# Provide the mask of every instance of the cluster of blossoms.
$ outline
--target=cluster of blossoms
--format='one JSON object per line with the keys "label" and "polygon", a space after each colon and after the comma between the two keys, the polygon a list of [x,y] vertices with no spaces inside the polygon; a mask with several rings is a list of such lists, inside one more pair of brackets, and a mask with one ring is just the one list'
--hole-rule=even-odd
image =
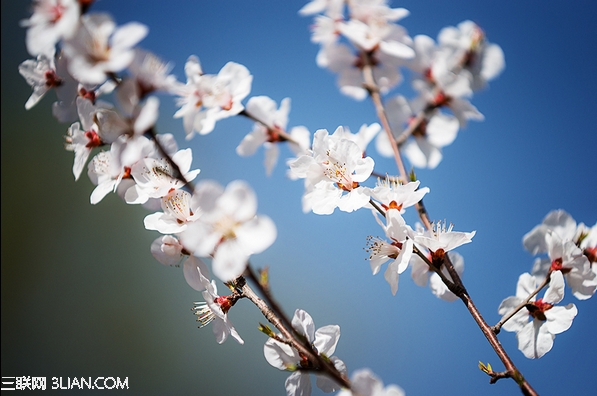
{"label": "cluster of blossoms", "polygon": [[[475,232],[460,232],[452,231],[453,225],[447,226],[443,223],[435,223],[430,230],[424,230],[420,227],[415,231],[407,224],[399,212],[390,209],[386,214],[386,225],[379,221],[384,230],[389,242],[383,239],[370,237],[367,250],[370,254],[369,258],[373,274],[379,273],[381,265],[392,259],[383,276],[391,287],[392,294],[395,295],[398,289],[399,275],[403,273],[410,264],[412,278],[417,285],[423,287],[429,285],[434,295],[447,301],[455,301],[457,297],[449,290],[439,274],[440,273],[450,281],[454,281],[443,262],[447,256],[460,277],[464,270],[464,260],[460,254],[450,251],[464,244],[471,242]],[[413,254],[414,250],[418,254]]]}
{"label": "cluster of blossoms", "polygon": [[[407,67],[416,73],[411,85],[419,95],[410,101],[399,95],[386,101],[389,129],[383,132],[381,124],[365,124],[354,134],[346,127],[339,127],[331,134],[323,128],[311,135],[305,126],[296,126],[287,131],[290,98],[283,99],[279,106],[268,96],[249,97],[253,77],[245,66],[230,61],[216,74],[205,74],[197,57],[191,55],[185,64],[186,84],[170,74],[171,66],[137,45],[149,31],[137,22],[118,27],[108,14],[88,12],[92,1],[62,0],[35,0],[32,16],[21,24],[27,28],[27,50],[36,58],[24,61],[18,69],[34,91],[24,107],[32,108],[51,88],[57,93],[52,112],[60,122],[70,123],[66,137],[66,149],[74,153],[73,176],[78,179],[87,165],[87,175],[95,186],[89,201],[95,205],[113,191],[129,204],[139,204],[154,212],[144,218],[144,228],[162,233],[151,245],[151,253],[162,265],[181,266],[187,283],[204,296],[194,309],[201,327],[212,323],[217,342],[222,343],[230,336],[244,343],[227,316],[230,309],[243,296],[236,282],[246,272],[250,256],[264,251],[276,240],[277,228],[269,217],[257,214],[257,197],[247,182],[234,181],[225,186],[205,178],[192,185],[198,174],[190,149],[179,149],[173,135],[155,133],[160,103],[155,92],[173,95],[179,108],[172,117],[181,119],[187,139],[212,132],[217,121],[240,114],[255,122],[254,127],[239,143],[236,153],[248,157],[264,146],[266,174],[270,175],[279,157],[279,143],[286,142],[296,157],[287,161],[289,179],[304,179],[303,211],[326,215],[336,211],[371,210],[386,237],[368,239],[369,262],[374,275],[389,261],[384,276],[395,296],[400,275],[411,265],[413,281],[420,286],[429,285],[434,295],[449,302],[458,298],[449,288],[459,284],[465,261],[454,249],[473,240],[475,232],[457,232],[443,221],[410,227],[403,216],[407,208],[419,205],[429,189],[416,180],[386,176],[370,187],[364,185],[374,174],[375,161],[365,153],[367,145],[374,140],[380,155],[396,155],[392,144],[397,144],[413,167],[435,168],[442,159],[441,148],[451,143],[469,119],[482,120],[482,114],[468,101],[474,91],[484,87],[504,69],[504,56],[499,46],[487,42],[481,28],[469,21],[441,30],[437,42],[423,35],[410,38],[405,29],[395,23],[409,14],[404,8],[390,8],[385,0],[312,0],[299,11],[303,16],[316,14],[312,41],[321,45],[316,63],[337,73],[340,91],[360,101],[374,92],[388,93],[402,81],[401,67]],[[525,247],[534,254],[548,254],[537,260],[531,273],[521,275],[516,295],[500,304],[499,313],[505,316],[504,329],[517,332],[520,348],[528,358],[540,357],[551,349],[555,335],[569,328],[577,312],[576,306],[555,307],[564,298],[564,278],[577,299],[588,299],[597,290],[597,227],[578,225],[565,211],[551,212],[542,223],[523,238]],[[324,326],[316,331],[310,314],[296,309],[289,331],[305,342],[303,347],[330,365],[351,386],[338,394],[381,395],[404,395],[397,386],[384,387],[380,380],[367,369],[355,371],[349,383],[345,364],[334,355],[340,334],[339,326]],[[289,336],[265,331],[269,338],[264,345],[264,357],[274,367],[292,372],[285,383],[288,395],[310,395],[310,372],[317,374],[317,386],[328,393],[342,388]],[[210,272],[229,287],[233,294],[220,297]],[[537,289],[550,284],[543,298],[536,300]],[[112,93],[117,105],[100,98]],[[364,77],[370,69],[375,87]],[[211,261],[211,271],[202,259]]]}
{"label": "cluster of blossoms", "polygon": [[[527,358],[540,358],[552,348],[555,335],[569,329],[578,311],[573,303],[563,306],[555,306],[563,300],[566,283],[572,291],[573,296],[580,300],[585,300],[593,296],[597,287],[597,224],[590,228],[582,223],[578,224],[568,213],[562,210],[557,210],[549,213],[540,224],[524,236],[523,241],[524,247],[534,255],[540,254],[548,257],[537,257],[530,273],[525,273],[520,276],[517,287],[516,296],[506,298],[500,305],[498,310],[499,314],[509,318],[503,325],[504,330],[516,332],[519,348]],[[546,284],[550,285],[543,298],[535,299],[536,294]]]}
{"label": "cluster of blossoms", "polygon": [[[160,103],[155,93],[174,95],[179,108],[172,117],[182,119],[187,138],[212,132],[218,120],[241,114],[255,121],[254,129],[238,144],[237,153],[242,156],[252,155],[262,144],[266,150],[265,172],[270,174],[279,156],[277,143],[288,142],[295,155],[312,153],[309,130],[299,125],[286,132],[290,104],[290,98],[283,99],[279,109],[273,100],[265,96],[251,97],[245,106],[241,102],[250,94],[252,75],[243,65],[229,61],[216,76],[204,73],[197,57],[191,55],[185,64],[186,83],[181,83],[170,73],[171,66],[152,53],[136,46],[148,33],[147,27],[136,22],[117,27],[109,14],[88,12],[92,3],[73,0],[39,0],[34,3],[32,16],[21,24],[27,28],[27,49],[36,58],[24,61],[18,69],[34,91],[24,107],[31,109],[49,90],[54,90],[58,99],[53,105],[53,114],[61,122],[71,124],[66,133],[66,149],[74,153],[73,175],[77,181],[85,169],[95,187],[90,198],[91,204],[98,204],[109,192],[116,192],[127,204],[139,204],[154,212],[145,217],[144,228],[162,233],[151,245],[151,253],[161,264],[182,267],[187,283],[202,294],[205,302],[198,302],[194,309],[201,327],[212,323],[217,342],[222,344],[230,335],[240,343],[244,342],[228,318],[228,312],[238,298],[235,294],[220,297],[215,281],[209,279],[210,269],[200,258],[211,258],[211,272],[229,286],[244,273],[250,255],[261,252],[271,245],[276,237],[276,227],[269,217],[256,214],[257,200],[252,188],[245,182],[235,181],[224,187],[212,180],[201,180],[195,185],[191,184],[200,171],[191,169],[193,159],[191,149],[179,149],[173,134],[157,134],[155,129]],[[330,147],[344,139],[337,149],[337,158],[323,172],[345,187],[345,191],[357,190],[353,184],[368,178],[373,168],[373,159],[357,159],[382,127],[374,124],[363,126],[357,135],[339,128],[333,143],[325,142]],[[304,336],[320,355],[328,357],[333,353],[339,337],[339,326],[327,326],[313,333],[312,319],[306,312],[298,310],[293,323],[296,332]],[[306,362],[292,347],[278,341],[280,336],[269,339],[264,348],[266,359],[275,367],[293,370]],[[311,389],[308,377],[297,371],[287,380],[287,389],[298,395]],[[369,192],[349,200],[358,202],[342,204],[342,208],[361,208],[369,201]],[[339,384],[321,375],[317,384],[326,391],[340,390]],[[355,161],[344,174],[333,175],[343,158],[352,157]],[[322,197],[314,199],[309,207],[330,207],[322,201],[330,199],[321,191]],[[345,376],[347,370],[339,359],[332,357],[338,371]],[[116,105],[101,99],[111,94],[116,100]],[[355,382],[372,380],[370,373]],[[382,386],[376,378],[372,384],[362,386]],[[350,176],[357,166],[359,176]]]}
{"label": "cluster of blossoms", "polygon": [[[266,359],[273,367],[292,372],[285,382],[286,391],[288,395],[311,395],[311,382],[309,371],[312,367],[308,357],[290,346],[288,341],[278,334],[273,336],[264,344],[264,354]],[[292,321],[292,326],[296,332],[306,339],[308,343],[314,347],[315,351],[331,363],[341,375],[346,376],[347,369],[343,361],[332,355],[336,348],[340,335],[340,328],[336,325],[327,325],[316,330],[312,317],[305,311],[297,309],[294,314]],[[341,390],[337,396],[363,395],[378,396],[404,396],[404,391],[396,385],[390,385],[384,388],[383,383],[368,369],[359,369],[354,372],[351,379],[351,390]],[[315,371],[317,387],[327,393],[341,389],[336,382],[325,376],[319,374]]]}
{"label": "cluster of blossoms", "polygon": [[[41,0],[34,3],[32,16],[21,24],[27,28],[27,47],[30,54],[37,58],[24,61],[18,70],[32,87],[33,92],[26,104],[27,109],[31,108],[51,89],[55,90],[58,100],[53,106],[53,112],[58,121],[72,123],[66,133],[66,149],[74,153],[73,175],[78,180],[86,165],[89,178],[96,186],[90,197],[91,204],[98,204],[109,192],[116,192],[127,204],[140,204],[155,212],[144,219],[145,228],[165,234],[152,243],[151,252],[164,265],[183,265],[184,278],[195,290],[204,290],[206,300],[220,302],[209,307],[221,319],[214,328],[219,342],[224,342],[228,333],[242,341],[226,318],[227,309],[216,307],[224,301],[216,295],[215,284],[208,282],[209,269],[198,257],[212,258],[212,272],[224,283],[233,280],[244,272],[250,255],[261,252],[270,246],[276,238],[276,227],[269,217],[256,214],[257,200],[252,188],[243,181],[234,181],[224,188],[215,181],[201,180],[195,187],[191,183],[200,172],[191,168],[193,159],[191,149],[179,149],[173,134],[156,134],[154,125],[158,117],[159,101],[155,93],[159,92],[176,96],[180,108],[173,116],[182,118],[188,139],[196,132],[203,134],[212,131],[216,121],[239,113],[245,109],[241,102],[250,92],[252,77],[244,66],[231,62],[225,65],[217,75],[204,74],[197,58],[192,55],[186,63],[187,84],[180,83],[170,74],[171,66],[150,52],[136,47],[149,30],[137,22],[117,27],[109,14],[88,12],[91,3],[72,0]],[[117,106],[100,99],[105,94],[113,94],[117,101]]]}
{"label": "cluster of blossoms", "polygon": [[[439,32],[437,43],[427,35],[408,36],[406,29],[395,23],[410,14],[407,10],[400,8],[390,8],[384,0],[376,1],[360,0],[347,2],[341,1],[316,1],[311,2],[301,9],[300,13],[304,15],[319,14],[314,18],[312,41],[321,45],[317,58],[317,64],[338,74],[338,84],[341,92],[357,100],[362,100],[368,96],[368,88],[363,76],[364,66],[369,66],[382,94],[387,94],[402,81],[401,67],[409,68],[413,74],[412,86],[419,96],[409,100],[400,94],[388,99],[386,109],[394,137],[405,155],[414,167],[435,168],[442,159],[442,147],[452,144],[460,127],[464,127],[469,119],[482,120],[483,116],[469,101],[474,91],[483,88],[504,69],[504,54],[499,46],[488,42],[482,29],[471,21],[464,21],[456,27],[446,27]],[[394,155],[387,134],[379,134],[375,144],[381,155],[390,157]]]}

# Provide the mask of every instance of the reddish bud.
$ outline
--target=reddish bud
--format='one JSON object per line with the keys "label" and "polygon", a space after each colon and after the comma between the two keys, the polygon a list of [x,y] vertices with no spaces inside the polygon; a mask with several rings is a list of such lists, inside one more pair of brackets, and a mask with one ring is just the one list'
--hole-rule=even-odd
{"label": "reddish bud", "polygon": [[442,91],[441,91],[434,97],[435,106],[438,107],[444,106],[448,104],[451,98],[448,96]]}
{"label": "reddish bud", "polygon": [[427,68],[424,72],[423,74],[426,79],[431,82],[434,82],[434,78],[433,77],[431,68]]}
{"label": "reddish bud", "polygon": [[222,310],[225,315],[234,304],[231,299],[227,296],[219,296],[213,301],[215,302],[219,305]]}
{"label": "reddish bud", "polygon": [[89,91],[83,88],[82,87],[79,91],[79,96],[86,99],[90,100],[93,103],[95,103],[96,97],[95,93],[93,90]]}
{"label": "reddish bud", "polygon": [[63,81],[62,80],[56,73],[56,72],[52,70],[47,70],[49,71],[46,71],[44,76],[46,81],[45,85],[49,87],[57,87],[61,85]]}
{"label": "reddish bud", "polygon": [[84,133],[86,137],[89,141],[86,145],[87,148],[93,148],[101,146],[102,144],[101,140],[98,135],[95,131],[88,131]]}
{"label": "reddish bud", "polygon": [[550,271],[561,271],[563,275],[571,271],[571,268],[563,267],[563,263],[562,258],[558,258],[553,260],[551,264]]}

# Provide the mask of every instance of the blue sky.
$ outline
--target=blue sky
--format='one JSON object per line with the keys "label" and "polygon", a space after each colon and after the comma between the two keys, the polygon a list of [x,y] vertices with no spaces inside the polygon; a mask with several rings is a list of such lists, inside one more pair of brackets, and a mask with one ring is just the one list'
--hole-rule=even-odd
{"label": "blue sky", "polygon": [[[93,187],[84,175],[76,184],[71,174],[72,154],[62,150],[67,127],[51,118],[51,96],[27,112],[23,107],[31,91],[16,69],[28,57],[19,20],[28,17],[27,2],[2,1],[2,376],[90,377],[129,376],[130,394],[239,394],[283,394],[286,374],[268,365],[261,351],[266,337],[255,329],[263,319],[251,304],[242,300],[229,315],[246,342],[242,347],[231,340],[218,346],[209,328],[197,329],[190,307],[202,297],[185,283],[180,269],[161,266],[148,252],[156,234],[143,229],[144,208],[128,206],[112,195],[94,207],[87,203]],[[435,38],[442,28],[470,18],[484,29],[489,40],[502,46],[507,68],[486,90],[476,94],[472,101],[485,116],[485,122],[471,122],[444,151],[444,159],[437,169],[416,172],[423,185],[431,188],[425,202],[433,220],[448,220],[460,231],[478,231],[472,243],[458,250],[465,258],[464,284],[490,325],[500,320],[496,310],[502,299],[514,294],[518,275],[531,269],[533,258],[522,247],[521,239],[552,209],[566,209],[577,222],[593,225],[597,221],[596,130],[594,118],[597,50],[596,6],[587,0],[569,4],[535,1],[470,2],[407,1],[391,3],[412,13],[401,22],[411,36],[423,33]],[[259,211],[272,217],[278,228],[278,239],[272,247],[252,260],[256,267],[269,266],[273,292],[290,315],[298,307],[310,312],[317,326],[340,324],[342,334],[336,353],[352,371],[368,366],[386,382],[398,384],[410,395],[499,395],[519,393],[512,381],[503,380],[492,386],[476,366],[480,359],[501,370],[501,364],[460,302],[447,303],[413,284],[408,271],[401,277],[398,293],[393,297],[381,273],[372,277],[364,248],[366,235],[381,236],[381,231],[367,211],[320,216],[301,213],[302,183],[285,179],[284,159],[292,155],[285,149],[272,177],[264,176],[262,151],[249,158],[238,158],[233,150],[253,125],[244,118],[222,120],[211,134],[185,141],[181,121],[170,118],[176,109],[171,99],[163,96],[158,131],[174,133],[181,147],[191,147],[202,178],[213,178],[224,184],[236,179],[249,180],[259,197]],[[304,1],[130,1],[99,0],[92,9],[109,11],[119,25],[136,20],[151,28],[141,46],[174,63],[173,73],[184,82],[184,64],[189,55],[197,55],[207,73],[216,73],[228,60],[244,64],[254,76],[251,95],[267,95],[277,101],[292,98],[289,126],[304,125],[311,131],[345,125],[355,131],[363,124],[377,121],[370,101],[357,102],[338,93],[333,73],[315,66],[316,45],[309,42],[311,18],[297,15]],[[499,338],[515,363],[540,394],[594,394],[597,314],[596,298],[579,302],[568,293],[565,302],[574,302],[580,310],[570,330],[556,337],[553,350],[537,361],[528,360],[517,350],[515,334],[502,332]],[[375,159],[377,171],[395,173],[392,161]],[[410,92],[406,83],[395,92]]]}

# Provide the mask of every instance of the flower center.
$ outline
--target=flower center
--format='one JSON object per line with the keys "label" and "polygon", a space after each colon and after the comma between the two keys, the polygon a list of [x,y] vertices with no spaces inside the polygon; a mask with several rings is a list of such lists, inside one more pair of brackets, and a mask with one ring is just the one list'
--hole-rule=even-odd
{"label": "flower center", "polygon": [[394,200],[393,200],[388,204],[390,205],[381,204],[382,207],[387,211],[391,209],[395,209],[399,211],[402,210],[403,204],[399,204]]}
{"label": "flower center", "polygon": [[584,255],[588,258],[591,263],[593,263],[597,262],[597,245],[596,247],[588,248],[587,248],[583,251]]}
{"label": "flower center", "polygon": [[91,149],[92,148],[98,147],[102,145],[101,139],[100,138],[96,132],[92,130],[85,132],[85,135],[88,140],[88,142],[86,145],[86,147]]}
{"label": "flower center", "polygon": [[233,305],[234,305],[231,300],[228,296],[218,296],[218,297],[214,299],[214,302],[218,304],[221,308],[224,314],[226,314]]}
{"label": "flower center", "polygon": [[227,239],[231,239],[236,238],[235,229],[240,224],[229,215],[224,215],[214,224],[214,228],[222,235],[221,242]]}
{"label": "flower center", "polygon": [[553,305],[542,301],[544,299],[538,299],[538,300],[525,305],[529,313],[532,317],[542,321],[546,321],[545,312],[553,307]]}
{"label": "flower center", "polygon": [[563,275],[571,271],[571,268],[564,267],[563,264],[563,259],[561,258],[557,258],[552,261],[551,266],[551,271],[561,271]]}
{"label": "flower center", "polygon": [[45,72],[44,76],[46,81],[45,84],[48,87],[57,87],[61,85],[62,83],[62,79],[57,75],[55,71],[51,70],[49,70]]}
{"label": "flower center", "polygon": [[328,160],[323,163],[325,167],[324,171],[324,175],[336,183],[337,187],[345,191],[350,191],[358,187],[360,185],[356,182],[353,182],[351,177],[349,173],[345,162],[342,163],[331,156],[331,153],[328,149],[327,153]]}

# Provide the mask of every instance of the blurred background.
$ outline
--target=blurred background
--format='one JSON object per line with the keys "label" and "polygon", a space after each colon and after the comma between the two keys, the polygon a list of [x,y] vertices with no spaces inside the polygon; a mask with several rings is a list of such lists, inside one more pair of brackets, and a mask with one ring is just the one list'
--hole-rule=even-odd
{"label": "blurred background", "polygon": [[[18,72],[18,64],[30,58],[25,49],[25,31],[18,22],[30,16],[30,1],[1,1],[2,144],[1,349],[2,376],[36,376],[53,377],[129,377],[129,394],[283,395],[287,374],[272,367],[263,358],[264,335],[256,329],[265,320],[250,302],[240,301],[229,314],[246,344],[240,345],[231,339],[218,346],[210,327],[198,329],[191,307],[203,298],[186,284],[181,268],[161,266],[151,255],[148,247],[159,234],[143,229],[144,208],[125,204],[113,193],[96,206],[88,204],[93,186],[84,174],[76,184],[71,173],[73,155],[62,148],[67,127],[51,117],[52,92],[28,112],[23,106],[32,91]],[[435,38],[442,28],[470,18],[484,29],[489,40],[502,46],[506,59],[505,72],[471,100],[485,116],[485,122],[472,122],[444,152],[444,159],[435,171],[418,170],[419,180],[432,191],[424,200],[432,219],[453,222],[457,231],[478,231],[472,243],[457,250],[465,257],[464,281],[474,300],[490,325],[500,320],[497,309],[502,299],[515,294],[518,275],[531,269],[533,257],[522,248],[522,236],[540,222],[551,209],[566,209],[576,221],[591,225],[597,222],[597,131],[595,113],[597,42],[595,2],[489,1],[406,1],[390,3],[410,10],[411,15],[400,22],[412,36],[423,33]],[[290,316],[299,307],[312,314],[316,326],[340,324],[342,334],[335,354],[345,362],[350,372],[368,366],[387,384],[396,383],[410,395],[499,395],[519,393],[513,382],[505,379],[493,385],[477,367],[479,360],[504,369],[461,302],[446,303],[412,282],[409,270],[401,276],[398,293],[394,298],[382,274],[372,276],[364,247],[367,235],[384,236],[368,211],[321,216],[301,213],[302,183],[286,179],[284,161],[292,155],[285,147],[272,177],[265,177],[262,151],[249,158],[240,158],[233,151],[253,123],[240,117],[219,121],[213,133],[185,141],[181,120],[170,118],[176,109],[172,97],[162,97],[158,131],[174,133],[181,147],[192,147],[200,178],[213,178],[224,184],[236,179],[249,180],[259,197],[259,212],[271,216],[278,228],[277,242],[265,252],[252,258],[255,267],[269,266],[273,293]],[[356,102],[338,93],[334,75],[314,64],[318,47],[310,42],[311,17],[300,17],[297,12],[306,1],[197,1],[98,0],[91,10],[110,12],[118,25],[137,20],[151,29],[140,45],[173,63],[176,77],[183,82],[186,57],[197,54],[205,71],[214,74],[229,60],[244,64],[254,76],[251,95],[268,95],[278,103],[287,96],[293,100],[288,127],[304,125],[311,131],[343,125],[356,132],[363,123],[377,122],[370,101]],[[594,395],[597,315],[596,298],[579,302],[568,293],[563,303],[574,302],[580,310],[570,330],[556,337],[553,350],[538,361],[527,360],[518,349],[514,333],[501,332],[500,339],[517,366],[541,395]],[[379,159],[372,147],[377,171],[395,173],[392,161]],[[406,82],[396,92],[410,92]]]}

